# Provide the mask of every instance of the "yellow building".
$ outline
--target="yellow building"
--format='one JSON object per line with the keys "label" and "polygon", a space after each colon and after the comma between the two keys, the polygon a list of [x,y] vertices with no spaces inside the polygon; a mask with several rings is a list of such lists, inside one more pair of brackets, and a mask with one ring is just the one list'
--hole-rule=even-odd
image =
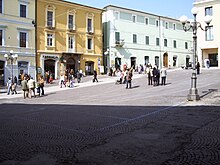
{"label": "yellow building", "polygon": [[53,74],[55,79],[59,78],[66,70],[74,70],[75,74],[79,69],[80,70],[87,75],[93,73],[94,69],[98,70],[102,64],[102,9],[87,6],[70,2],[59,0],[38,0],[37,3],[37,57],[38,75],[44,75],[48,71]]}
{"label": "yellow building", "polygon": [[[23,1],[19,0],[1,0],[0,3],[0,85],[4,85],[9,77],[15,77],[19,78],[20,73],[30,74],[31,76],[35,77],[36,70],[35,53],[35,30],[34,26],[35,14],[35,0],[27,0]],[[12,61],[9,57],[14,57]],[[7,55],[8,58],[6,59]]]}

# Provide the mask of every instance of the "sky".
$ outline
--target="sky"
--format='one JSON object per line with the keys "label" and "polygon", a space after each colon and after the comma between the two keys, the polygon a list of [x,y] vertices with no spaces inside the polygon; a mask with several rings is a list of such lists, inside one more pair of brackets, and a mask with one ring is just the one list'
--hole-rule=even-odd
{"label": "sky", "polygon": [[192,9],[194,0],[66,0],[64,1],[68,1],[81,4],[90,6],[98,8],[102,8],[109,5],[115,5],[120,7],[124,7],[130,9],[132,9],[145,12],[162,16],[165,16],[173,18],[178,19],[183,15],[185,15],[189,18],[192,18],[191,9]]}

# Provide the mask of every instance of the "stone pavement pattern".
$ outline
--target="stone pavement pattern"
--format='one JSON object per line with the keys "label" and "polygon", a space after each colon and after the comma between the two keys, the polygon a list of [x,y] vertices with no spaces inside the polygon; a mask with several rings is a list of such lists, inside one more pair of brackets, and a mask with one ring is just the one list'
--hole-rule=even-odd
{"label": "stone pavement pattern", "polygon": [[[86,87],[52,93],[47,96],[35,99],[30,99],[14,98],[1,101],[0,118],[0,164],[6,165],[13,164],[35,165],[39,164],[43,165],[98,164],[123,164],[127,165],[132,164],[161,165],[192,164],[207,165],[220,164],[220,94],[217,90],[202,98],[200,102],[185,102],[181,95],[186,96],[183,87],[180,91],[175,90],[175,97],[171,92],[164,98],[165,100],[158,104],[161,97],[153,94],[146,99],[145,98],[146,105],[142,105],[142,100],[136,100],[134,98],[144,94],[140,91],[148,92],[155,91],[164,97],[163,91],[167,90],[174,86],[175,75],[169,74],[173,84],[168,85],[164,87],[143,87],[144,77],[134,81],[134,88],[127,90],[122,86],[116,86],[112,87],[112,84],[93,85],[92,87]],[[204,91],[209,89],[218,89],[220,82],[207,88],[200,84],[200,91]],[[112,94],[116,100],[112,100],[113,104],[103,104],[108,102],[109,97],[104,95],[101,91]],[[62,100],[65,96],[69,96],[67,100],[56,104],[57,101]],[[102,97],[104,102],[97,102],[97,97]],[[124,97],[119,105],[120,97],[115,97],[119,95]],[[185,78],[182,72],[183,78],[180,84],[182,86]],[[127,99],[135,100],[135,102],[128,103]],[[92,95],[85,98],[85,94],[89,93]],[[91,93],[95,91],[100,91],[95,95]],[[146,98],[149,94],[143,96]],[[88,103],[84,103],[86,99]]]}

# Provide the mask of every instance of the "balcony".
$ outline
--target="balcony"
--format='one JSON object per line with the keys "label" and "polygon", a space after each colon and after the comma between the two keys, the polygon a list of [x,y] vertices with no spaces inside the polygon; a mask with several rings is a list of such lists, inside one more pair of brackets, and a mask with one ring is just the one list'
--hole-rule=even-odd
{"label": "balcony", "polygon": [[52,26],[47,26],[46,28],[50,30],[54,30],[56,28]]}
{"label": "balcony", "polygon": [[115,43],[115,47],[123,47],[124,45],[124,40],[116,40]]}

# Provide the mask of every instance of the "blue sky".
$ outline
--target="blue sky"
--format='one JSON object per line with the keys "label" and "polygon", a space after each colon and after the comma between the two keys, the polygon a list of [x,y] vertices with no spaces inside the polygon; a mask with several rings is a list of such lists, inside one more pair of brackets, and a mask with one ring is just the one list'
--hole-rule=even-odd
{"label": "blue sky", "polygon": [[133,9],[145,12],[159,15],[164,16],[166,16],[179,19],[182,15],[186,15],[188,18],[192,18],[191,9],[193,7],[192,3],[193,5],[194,0],[67,0],[65,1],[69,1],[81,4],[99,8],[102,8],[108,5],[114,5],[131,9]]}

